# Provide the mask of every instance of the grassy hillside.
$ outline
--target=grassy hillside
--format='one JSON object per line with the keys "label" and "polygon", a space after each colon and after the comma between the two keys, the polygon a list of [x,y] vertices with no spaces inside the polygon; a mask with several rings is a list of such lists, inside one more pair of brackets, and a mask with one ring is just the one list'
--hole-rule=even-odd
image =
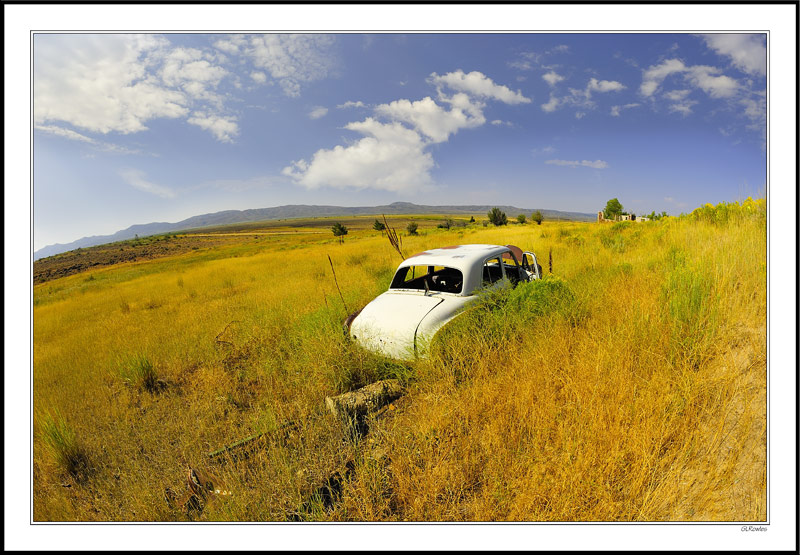
{"label": "grassy hillside", "polygon": [[[34,285],[34,519],[38,521],[152,520],[361,520],[672,521],[765,520],[766,514],[766,203],[760,201],[700,208],[689,217],[637,224],[550,223],[441,230],[429,225],[416,237],[403,236],[405,254],[456,243],[515,244],[538,253],[546,279],[487,297],[443,331],[430,358],[406,365],[366,353],[343,338],[340,323],[347,313],[337,292],[326,255],[332,258],[345,303],[352,312],[386,289],[400,258],[379,233],[356,225],[341,246],[331,234],[289,233],[254,240],[250,234],[212,247],[92,269]],[[323,398],[392,376],[406,384],[408,394],[373,421],[368,436],[356,439],[324,411]],[[187,466],[211,472],[232,492],[191,513],[165,501],[165,489],[185,494]],[[207,452],[260,431],[272,432],[247,458],[210,460]],[[338,470],[341,495],[332,505],[315,493]]]}

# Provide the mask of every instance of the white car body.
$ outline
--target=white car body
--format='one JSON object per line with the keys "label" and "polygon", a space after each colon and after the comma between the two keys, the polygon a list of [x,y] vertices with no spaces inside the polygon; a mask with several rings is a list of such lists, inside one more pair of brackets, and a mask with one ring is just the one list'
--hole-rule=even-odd
{"label": "white car body", "polygon": [[510,245],[506,246],[479,244],[468,244],[428,250],[410,257],[400,264],[388,291],[380,295],[358,312],[349,316],[345,322],[346,330],[350,337],[367,349],[396,359],[411,360],[424,355],[428,344],[438,330],[460,313],[465,306],[476,299],[476,293],[483,288],[493,286],[504,278],[514,283],[541,278],[541,269],[534,254]]}

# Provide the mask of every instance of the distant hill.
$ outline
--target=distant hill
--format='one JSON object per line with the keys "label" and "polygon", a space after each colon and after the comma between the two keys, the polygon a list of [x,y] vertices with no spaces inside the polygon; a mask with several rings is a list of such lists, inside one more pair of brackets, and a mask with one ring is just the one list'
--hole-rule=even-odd
{"label": "distant hill", "polygon": [[[134,225],[110,235],[84,237],[71,243],[49,245],[34,252],[34,260],[66,252],[71,250],[131,239],[137,236],[142,237],[163,233],[181,231],[213,226],[280,219],[337,216],[396,214],[479,214],[488,212],[493,205],[449,205],[439,206],[419,205],[407,202],[396,202],[389,205],[369,207],[348,207],[320,205],[288,205],[268,208],[241,210],[230,210],[194,216],[176,223],[160,222]],[[595,214],[538,209],[546,220],[592,221],[596,218]],[[519,214],[529,215],[537,209],[508,206],[497,206],[512,218]]]}

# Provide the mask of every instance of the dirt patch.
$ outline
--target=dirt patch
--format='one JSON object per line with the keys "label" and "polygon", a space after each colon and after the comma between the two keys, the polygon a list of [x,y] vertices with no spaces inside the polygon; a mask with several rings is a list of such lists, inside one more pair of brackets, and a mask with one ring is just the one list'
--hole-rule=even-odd
{"label": "dirt patch", "polygon": [[244,242],[257,239],[257,235],[244,237],[234,234],[218,235],[206,234],[204,235],[183,235],[150,237],[142,239],[113,243],[86,248],[81,248],[35,261],[33,265],[34,284],[40,283],[82,272],[93,268],[166,257],[206,248]]}

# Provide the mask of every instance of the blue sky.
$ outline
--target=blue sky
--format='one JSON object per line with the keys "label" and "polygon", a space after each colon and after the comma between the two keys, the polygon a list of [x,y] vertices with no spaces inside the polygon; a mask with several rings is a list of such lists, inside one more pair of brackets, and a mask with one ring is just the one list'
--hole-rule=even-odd
{"label": "blue sky", "polygon": [[618,197],[627,210],[640,214],[655,210],[678,214],[706,202],[728,201],[761,192],[766,181],[766,43],[764,35],[612,34],[491,34],[123,35],[37,34],[34,38],[34,248],[91,235],[112,233],[135,223],[178,220],[201,213],[292,204],[376,205],[401,200],[424,204],[501,204],[586,212],[600,210],[609,198]]}

